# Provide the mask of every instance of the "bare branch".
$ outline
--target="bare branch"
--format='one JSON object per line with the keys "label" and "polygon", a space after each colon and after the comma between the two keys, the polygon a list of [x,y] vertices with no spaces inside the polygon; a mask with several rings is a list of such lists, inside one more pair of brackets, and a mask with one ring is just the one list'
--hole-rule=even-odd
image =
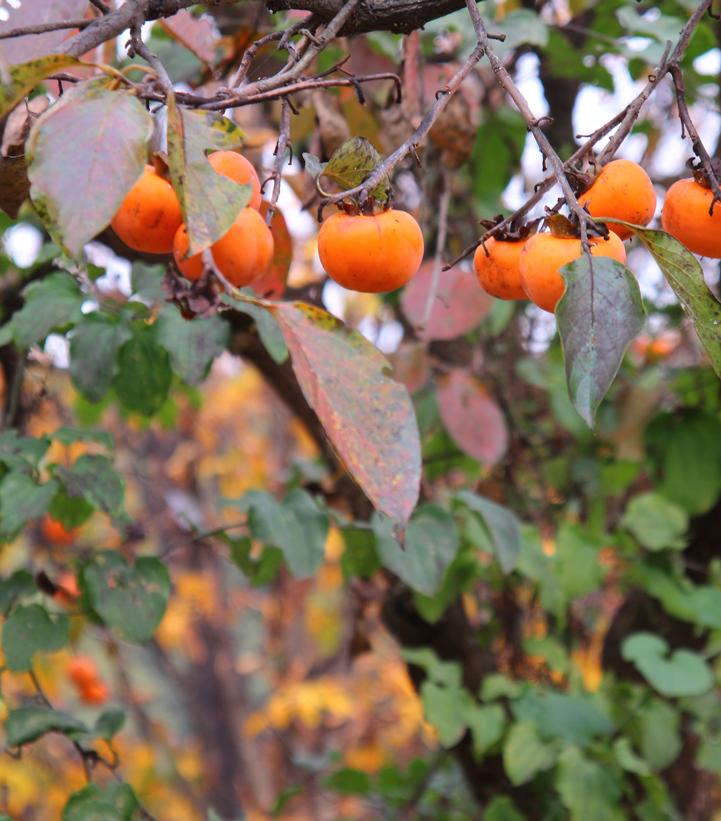
{"label": "bare branch", "polygon": [[288,99],[283,99],[282,103],[279,134],[278,140],[276,145],[273,172],[271,177],[273,184],[268,210],[266,216],[266,223],[270,226],[271,222],[276,210],[276,206],[280,193],[282,181],[282,171],[285,161],[286,151],[289,145],[290,135],[290,125],[291,107]]}
{"label": "bare branch", "polygon": [[84,18],[82,19],[59,21],[21,27],[4,32],[0,32],[0,39],[7,39],[30,35],[77,28],[82,29],[92,24],[95,20]]}

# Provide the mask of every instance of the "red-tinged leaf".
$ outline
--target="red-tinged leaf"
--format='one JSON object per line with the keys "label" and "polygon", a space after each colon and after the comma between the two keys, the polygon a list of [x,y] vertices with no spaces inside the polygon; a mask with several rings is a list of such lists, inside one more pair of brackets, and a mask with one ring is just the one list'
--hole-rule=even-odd
{"label": "red-tinged leaf", "polygon": [[[263,276],[251,283],[250,287],[258,296],[269,299],[280,299],[285,291],[287,279],[293,256],[293,242],[287,226],[286,220],[281,211],[276,208],[270,227],[274,242],[274,254],[269,269]],[[268,202],[262,201],[260,211],[265,218],[268,208]]]}
{"label": "red-tinged leaf", "polygon": [[417,329],[419,337],[426,340],[446,340],[455,338],[472,330],[485,318],[492,306],[492,299],[481,289],[473,272],[457,266],[440,274],[438,287],[428,321],[422,327],[433,276],[433,262],[428,262],[421,266],[420,270],[403,291],[401,302],[402,309],[406,317]]}
{"label": "red-tinged leaf", "polygon": [[213,64],[216,60],[216,39],[212,23],[207,16],[197,17],[186,10],[181,10],[171,17],[161,20],[160,24],[164,30],[206,64]]}
{"label": "red-tinged leaf", "polygon": [[0,71],[0,118],[4,117],[11,110],[31,91],[48,76],[61,69],[71,65],[76,65],[80,62],[76,58],[60,54],[51,54],[27,62],[12,66],[6,71]]}
{"label": "red-tinged leaf", "polygon": [[389,375],[390,367],[385,357],[358,332],[347,329],[340,321],[321,309],[296,302],[275,304],[272,309],[290,351],[294,370],[306,399],[318,416],[332,444],[350,473],[378,510],[403,523],[408,520],[418,500],[421,469],[420,441],[414,409],[406,389]]}
{"label": "red-tinged leaf", "polygon": [[[8,14],[8,18],[0,22],[0,34],[22,27],[38,25],[82,18],[88,7],[87,0],[31,0],[26,0],[17,6],[6,4],[2,5]],[[71,30],[65,29],[3,40],[0,40],[0,64],[13,65],[52,53],[58,45],[75,33]]]}
{"label": "red-tinged leaf", "polygon": [[207,151],[214,149],[233,149],[241,144],[244,132],[228,119],[209,112],[188,111],[177,106],[173,95],[169,95],[167,103],[168,131],[168,163],[171,180],[179,199],[190,242],[190,253],[195,254],[205,250],[228,231],[242,208],[248,204],[251,193],[251,185],[240,185],[226,177],[216,173],[206,158]]}
{"label": "red-tinged leaf", "polygon": [[503,415],[498,405],[488,394],[485,388],[474,376],[463,370],[456,369],[439,381],[437,400],[442,421],[447,431],[462,451],[487,466],[492,466],[498,462],[506,452],[508,444],[508,433]]}
{"label": "red-tinged leaf", "polygon": [[146,159],[147,143],[152,132],[152,120],[142,103],[134,96],[123,91],[109,89],[105,77],[80,83],[71,89],[36,122],[31,131],[26,148],[33,204],[50,233],[74,255],[79,254],[83,246],[108,225],[129,190],[142,173]]}
{"label": "red-tinged leaf", "polygon": [[419,342],[404,342],[395,352],[389,356],[395,377],[406,386],[407,390],[412,394],[418,391],[425,386],[430,376],[430,363],[426,346]]}

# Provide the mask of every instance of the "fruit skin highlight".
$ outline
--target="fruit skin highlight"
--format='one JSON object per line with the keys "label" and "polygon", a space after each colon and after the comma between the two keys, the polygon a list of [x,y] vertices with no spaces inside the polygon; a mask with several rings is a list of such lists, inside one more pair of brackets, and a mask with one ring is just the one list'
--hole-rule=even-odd
{"label": "fruit skin highlight", "polygon": [[248,206],[259,211],[261,204],[261,186],[259,177],[252,164],[242,155],[234,151],[215,151],[208,156],[208,160],[216,172],[240,184],[251,184],[251,194]]}
{"label": "fruit skin highlight", "polygon": [[[602,168],[593,183],[577,200],[581,206],[587,205],[589,213],[594,217],[613,217],[639,225],[647,225],[653,218],[656,206],[656,195],[652,182],[645,170],[635,162],[618,158]],[[610,226],[621,239],[627,239],[633,236],[633,230],[614,223]]]}
{"label": "fruit skin highlight", "polygon": [[712,216],[709,212],[713,198],[713,192],[692,178],[677,180],[667,191],[662,214],[662,223],[663,229],[680,241],[691,251],[701,256],[713,258],[721,258],[721,203],[715,203]]}
{"label": "fruit skin highlight", "polygon": [[[528,296],[537,306],[552,314],[565,289],[565,283],[559,269],[565,265],[580,257],[582,253],[581,240],[573,237],[558,237],[548,233],[540,233],[528,238],[521,254],[520,271],[523,285]],[[622,240],[611,230],[608,240],[600,237],[590,238],[591,252],[592,256],[612,258],[622,263],[626,262],[626,253]]]}
{"label": "fruit skin highlight", "polygon": [[131,188],[110,224],[118,237],[131,249],[145,253],[168,254],[172,251],[175,234],[182,221],[180,204],[171,184],[157,173],[152,166],[146,165],[142,175]]}
{"label": "fruit skin highlight", "polygon": [[318,235],[318,250],[321,262],[331,279],[347,289],[369,293],[378,293],[394,291],[407,283],[419,269],[424,254],[424,242],[421,230],[416,220],[406,212],[392,209],[373,215],[353,215],[337,212],[323,222]]}
{"label": "fruit skin highlight", "polygon": [[523,287],[520,271],[520,258],[526,240],[511,241],[499,240],[491,237],[477,248],[474,257],[474,268],[481,287],[489,294],[497,298],[507,300],[526,300],[528,297]]}

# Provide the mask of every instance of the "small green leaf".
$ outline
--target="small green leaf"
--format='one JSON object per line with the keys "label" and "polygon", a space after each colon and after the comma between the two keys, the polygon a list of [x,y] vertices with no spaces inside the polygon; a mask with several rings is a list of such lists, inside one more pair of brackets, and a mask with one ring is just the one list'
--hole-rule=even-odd
{"label": "small green leaf", "polygon": [[115,629],[128,640],[141,643],[149,640],[163,617],[170,592],[170,580],[166,566],[158,559],[151,557],[140,557],[131,567],[122,555],[114,551],[102,551],[94,555],[93,561],[82,566],[81,577],[83,589],[87,592],[91,606],[104,622]]}
{"label": "small green leaf", "polygon": [[558,751],[555,745],[548,744],[541,742],[536,725],[526,720],[513,725],[507,735],[503,749],[503,758],[504,768],[512,784],[518,786],[527,783],[537,774],[552,767],[556,761]]}
{"label": "small green leaf", "polygon": [[56,476],[63,482],[67,493],[71,496],[84,498],[90,504],[114,517],[123,515],[124,484],[109,458],[98,454],[84,454],[77,459],[70,468],[57,467]]}
{"label": "small green leaf", "polygon": [[58,488],[58,482],[53,479],[42,485],[38,485],[29,475],[13,472],[5,476],[0,483],[0,539],[12,539],[28,521],[40,517],[46,513]]}
{"label": "small green leaf", "polygon": [[311,153],[305,152],[302,155],[306,172],[314,178],[316,178],[322,174],[327,164],[328,163],[321,162],[318,157]]}
{"label": "small green leaf", "polygon": [[349,768],[345,768],[335,772],[326,779],[325,783],[325,787],[339,793],[346,795],[368,795],[371,790],[371,782],[368,774],[360,770]]}
{"label": "small green leaf", "polygon": [[668,645],[664,638],[650,633],[635,633],[624,640],[621,649],[623,658],[632,662],[654,688],[660,693],[668,697],[675,697],[701,695],[709,690],[713,685],[713,675],[708,665],[702,657],[696,653],[685,649],[674,650],[667,658]]}
{"label": "small green leaf", "polygon": [[[322,175],[332,180],[343,190],[348,190],[359,185],[369,177],[382,161],[381,156],[369,140],[363,137],[354,137],[341,145],[332,155],[322,171]],[[389,198],[391,187],[387,174],[380,183],[370,192],[370,196],[380,202],[384,202]]]}
{"label": "small green leaf", "polygon": [[521,533],[519,521],[511,511],[489,500],[479,496],[469,491],[461,491],[456,494],[457,498],[473,511],[480,516],[489,533],[493,550],[500,566],[504,573],[510,573],[516,566],[521,548]]}
{"label": "small green leaf", "polygon": [[172,380],[172,374],[167,351],[157,343],[154,327],[134,327],[132,338],[121,347],[118,356],[118,371],[113,384],[121,404],[126,410],[150,416],[157,412],[166,401]]}
{"label": "small green leaf", "polygon": [[14,314],[11,323],[13,337],[18,346],[26,348],[41,341],[53,330],[60,329],[81,320],[81,307],[84,297],[77,283],[68,273],[53,273],[38,281],[30,284],[23,291],[25,302],[22,309]]}
{"label": "small green leaf", "polygon": [[36,604],[16,608],[7,619],[3,628],[2,640],[6,663],[9,669],[15,671],[26,671],[31,669],[33,657],[36,652],[56,652],[66,645],[69,638],[69,621],[67,615],[59,614],[52,618],[44,608]]}
{"label": "small green leaf", "polygon": [[126,324],[114,318],[97,312],[86,315],[76,326],[70,337],[70,370],[73,381],[78,390],[91,402],[99,402],[109,390],[117,371],[117,357],[119,349],[131,336],[131,332]]}
{"label": "small green leaf", "polygon": [[102,430],[90,430],[83,428],[77,428],[64,426],[55,430],[51,435],[52,439],[57,441],[65,445],[69,445],[78,442],[93,442],[101,445],[108,450],[112,450],[114,446],[114,439],[112,433]]}
{"label": "small green leaf", "polygon": [[473,708],[473,701],[469,693],[461,688],[441,686],[430,680],[425,680],[421,688],[421,696],[426,718],[437,730],[441,745],[447,748],[453,747],[463,736],[467,727],[467,716]]}
{"label": "small green leaf", "polygon": [[679,713],[671,704],[656,698],[651,698],[636,712],[628,726],[628,731],[644,758],[654,770],[663,770],[676,759],[682,748]]}
{"label": "small green leaf", "polygon": [[169,306],[161,311],[157,321],[158,343],[168,352],[173,370],[186,382],[191,385],[197,384],[205,378],[214,359],[225,350],[229,337],[229,329],[227,323],[217,316],[206,318],[197,317],[190,321],[183,318],[175,307]]}
{"label": "small green leaf", "polygon": [[123,710],[110,710],[102,713],[97,720],[94,729],[94,733],[99,737],[110,740],[123,728],[127,716]]}
{"label": "small green leaf", "polygon": [[62,821],[132,821],[139,806],[137,798],[131,787],[124,783],[116,783],[101,787],[95,784],[90,784],[71,796],[63,810]]}
{"label": "small green leaf", "polygon": [[237,300],[226,294],[222,298],[225,303],[232,306],[236,310],[246,314],[254,319],[258,334],[263,344],[270,355],[276,363],[281,364],[286,361],[289,355],[288,350],[279,326],[271,312],[261,306],[248,302]]}
{"label": "small green leaf", "polygon": [[9,711],[5,725],[5,731],[8,745],[12,747],[18,746],[32,742],[49,732],[72,733],[88,731],[86,726],[72,715],[60,711],[38,706],[28,706]]}
{"label": "small green leaf", "polygon": [[481,756],[501,740],[506,724],[506,718],[504,710],[499,704],[483,706],[476,706],[467,712],[466,719],[472,735],[474,752]]}
{"label": "small green leaf", "polygon": [[535,724],[541,737],[545,740],[560,738],[574,744],[583,745],[590,743],[594,737],[608,735],[613,731],[614,725],[610,718],[602,712],[590,698],[551,691],[535,690],[525,694],[512,703],[512,712],[517,721],[529,721]]}
{"label": "small green leaf", "polygon": [[486,807],[484,813],[484,821],[525,821],[525,817],[518,811],[510,798],[506,796],[496,796]]}
{"label": "small green leaf", "polygon": [[621,521],[622,525],[630,530],[640,543],[652,551],[667,549],[683,549],[685,545],[684,535],[688,527],[688,516],[682,508],[657,493],[649,492],[635,497],[631,500]]}
{"label": "small green leaf", "polygon": [[34,594],[37,590],[35,583],[31,574],[23,569],[14,572],[9,578],[0,580],[0,613],[6,615],[12,606],[17,600]]}
{"label": "small green leaf", "polygon": [[30,472],[37,469],[50,444],[50,440],[46,437],[20,437],[15,429],[9,429],[0,433],[0,464],[4,465],[10,470],[24,472]]}
{"label": "small green leaf", "polygon": [[562,752],[559,758],[556,779],[556,786],[563,803],[570,812],[571,821],[624,821],[627,817],[626,813],[617,806],[621,793],[621,783],[614,775],[613,770],[588,759],[576,747],[569,747]]}
{"label": "small green leaf", "polygon": [[556,309],[557,322],[563,348],[569,394],[575,408],[589,426],[593,427],[596,410],[609,388],[618,371],[629,343],[642,330],[645,313],[638,284],[632,273],[623,264],[611,259],[585,255],[560,269],[567,287]]}

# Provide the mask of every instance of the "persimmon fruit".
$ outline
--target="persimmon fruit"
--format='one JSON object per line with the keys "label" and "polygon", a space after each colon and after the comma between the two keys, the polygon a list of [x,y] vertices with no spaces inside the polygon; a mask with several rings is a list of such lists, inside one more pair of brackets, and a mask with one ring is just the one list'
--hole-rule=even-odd
{"label": "persimmon fruit", "polygon": [[[539,233],[527,239],[520,257],[520,270],[523,286],[529,298],[539,307],[549,312],[553,312],[565,289],[565,284],[559,269],[565,265],[580,257],[582,253],[581,240],[577,238],[556,236],[550,233]],[[626,261],[626,252],[622,241],[612,230],[607,240],[601,237],[590,238],[591,256],[609,257],[623,263]]]}
{"label": "persimmon fruit", "polygon": [[416,220],[409,213],[391,209],[374,215],[351,215],[339,212],[334,214],[324,221],[318,234],[318,249],[321,263],[331,279],[347,289],[369,293],[393,292],[407,283],[419,269],[423,257],[424,243],[422,232]]}
{"label": "persimmon fruit", "polygon": [[716,202],[713,209],[713,215],[709,213],[713,198],[713,191],[692,178],[677,180],[667,191],[662,214],[662,225],[664,229],[682,243],[692,252],[702,256],[713,258],[721,258],[721,203]]}
{"label": "persimmon fruit", "polygon": [[68,678],[79,688],[85,687],[98,681],[99,677],[97,667],[95,663],[89,656],[79,655],[73,658],[69,663],[67,669]]}
{"label": "persimmon fruit", "polygon": [[63,571],[57,580],[55,593],[53,595],[53,599],[60,604],[66,607],[71,607],[76,603],[81,594],[77,581],[76,575],[71,571]]}
{"label": "persimmon fruit", "polygon": [[[592,184],[577,200],[583,206],[587,205],[589,213],[595,217],[614,217],[639,225],[647,225],[653,218],[656,206],[656,195],[652,182],[645,170],[637,163],[624,159],[614,160],[603,167]],[[613,223],[613,231],[622,239],[629,239],[634,232],[624,226]]]}
{"label": "persimmon fruit", "polygon": [[72,544],[76,537],[76,533],[75,529],[68,529],[58,520],[49,515],[45,515],[42,520],[41,531],[45,539],[52,544],[66,546]]}
{"label": "persimmon fruit", "polygon": [[106,684],[101,681],[97,681],[79,689],[79,694],[80,700],[86,704],[96,706],[103,704],[108,700],[109,694],[109,690]]}
{"label": "persimmon fruit", "polygon": [[177,230],[174,238],[173,249],[173,253],[175,261],[179,269],[185,278],[191,281],[196,281],[200,279],[204,270],[204,266],[202,257],[202,253],[187,257],[189,246],[189,239],[184,222]]}
{"label": "persimmon fruit", "polygon": [[142,175],[131,188],[110,224],[118,237],[129,247],[140,252],[156,254],[167,254],[172,251],[175,234],[182,221],[180,204],[171,184],[157,173],[153,166],[147,165]]}
{"label": "persimmon fruit", "polygon": [[505,300],[524,300],[528,299],[522,283],[520,271],[520,257],[526,240],[517,240],[513,241],[499,240],[491,237],[478,247],[474,256],[474,269],[481,287],[490,295]]}
{"label": "persimmon fruit", "polygon": [[242,155],[234,151],[223,150],[211,153],[208,157],[209,162],[216,172],[240,184],[251,184],[251,196],[247,205],[259,211],[261,204],[261,186],[259,177],[252,164]]}

